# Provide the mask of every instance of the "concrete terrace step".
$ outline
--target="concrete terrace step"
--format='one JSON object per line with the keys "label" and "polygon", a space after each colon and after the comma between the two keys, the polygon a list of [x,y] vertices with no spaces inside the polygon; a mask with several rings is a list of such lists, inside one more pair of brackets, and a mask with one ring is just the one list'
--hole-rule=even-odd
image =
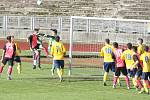
{"label": "concrete terrace step", "polygon": [[114,17],[121,16],[123,19],[125,15],[126,17],[126,14],[135,14],[136,16],[140,16],[145,15],[145,16],[149,15],[150,5],[150,0],[43,0],[43,4],[41,6],[37,6],[36,1],[38,0],[0,0],[0,14],[11,14],[16,15],[14,14],[28,15],[41,15],[60,16],[73,16],[71,15],[80,16],[87,16],[106,17]]}
{"label": "concrete terrace step", "polygon": [[145,16],[147,15],[137,15],[139,16],[135,15],[127,15],[129,16],[124,16],[124,18],[129,19],[140,19],[144,20],[142,19],[146,20],[150,20],[150,19],[149,15]]}

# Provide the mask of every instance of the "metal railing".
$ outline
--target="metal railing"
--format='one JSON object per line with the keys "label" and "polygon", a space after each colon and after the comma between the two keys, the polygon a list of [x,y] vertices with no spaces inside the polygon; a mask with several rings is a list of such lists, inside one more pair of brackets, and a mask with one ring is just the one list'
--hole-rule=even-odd
{"label": "metal railing", "polygon": [[49,34],[51,28],[52,29],[57,29],[59,33],[68,32],[69,32],[69,26],[70,24],[68,23],[69,18],[67,17],[55,17],[43,16],[45,17],[39,16],[0,16],[0,38],[4,38],[9,35],[14,35],[16,39],[23,39],[27,38],[28,35],[31,34],[35,27],[36,28],[40,28],[40,32],[47,34]]}

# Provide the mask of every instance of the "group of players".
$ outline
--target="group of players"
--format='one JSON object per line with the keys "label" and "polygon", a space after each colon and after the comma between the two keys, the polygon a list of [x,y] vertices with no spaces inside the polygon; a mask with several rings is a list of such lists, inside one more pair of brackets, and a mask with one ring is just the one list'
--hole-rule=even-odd
{"label": "group of players", "polygon": [[104,68],[105,74],[104,72],[103,83],[105,87],[107,85],[106,82],[106,81],[108,77],[109,70],[111,69],[111,70],[114,74],[113,88],[116,88],[117,81],[119,85],[121,85],[119,76],[120,76],[121,72],[125,77],[127,88],[128,89],[132,88],[131,87],[129,79],[130,76],[132,79],[133,86],[137,89],[135,90],[140,90],[139,93],[145,93],[149,94],[150,82],[149,83],[150,77],[150,58],[149,47],[144,45],[143,44],[143,40],[142,38],[138,38],[137,42],[137,46],[132,46],[132,44],[131,43],[127,43],[127,47],[128,48],[124,49],[120,47],[119,46],[117,42],[112,43],[114,44],[112,45],[114,46],[110,45],[110,41],[109,39],[105,39],[105,46],[101,49],[100,56],[104,57]]}
{"label": "group of players", "polygon": [[[127,85],[127,89],[130,89],[131,87],[129,79],[131,76],[134,87],[138,90],[139,89],[140,89],[139,93],[143,93],[144,92],[149,93],[150,83],[149,81],[150,77],[150,58],[149,47],[143,45],[143,40],[144,39],[140,38],[137,41],[137,46],[132,46],[131,42],[127,44],[127,49],[124,49],[120,48],[117,42],[114,42],[113,45],[114,46],[110,45],[110,41],[109,39],[105,39],[105,46],[101,49],[100,56],[104,56],[104,66],[105,74],[104,72],[103,82],[104,86],[107,86],[106,81],[108,77],[109,70],[112,69],[110,70],[115,73],[114,74],[113,88],[116,88],[117,81],[120,85],[120,79],[119,77],[121,73],[125,76],[126,83]],[[29,36],[28,40],[30,48],[30,49],[33,53],[33,68],[34,70],[38,66],[39,69],[41,69],[40,58],[40,53],[42,49],[45,51],[47,56],[50,55],[53,57],[52,72],[52,76],[56,68],[60,81],[64,80],[63,79],[64,67],[64,57],[66,53],[66,50],[63,44],[60,40],[60,38],[57,34],[57,30],[51,30],[52,35],[48,35],[42,34],[39,33],[39,29],[35,29],[33,33]],[[19,75],[21,72],[21,60],[19,55],[21,51],[18,45],[14,40],[14,36],[7,36],[7,41],[5,45],[4,45],[1,62],[0,69],[0,75],[2,74],[4,66],[5,66],[8,61],[9,68],[8,66],[8,80],[11,80],[12,78],[11,74],[13,69],[14,62],[15,60],[18,64],[17,68]],[[43,46],[42,41],[42,37],[45,37],[49,39],[48,50]]]}
{"label": "group of players", "polygon": [[[28,40],[29,45],[31,52],[32,50],[33,56],[33,69],[36,69],[37,66],[40,70],[41,69],[40,58],[41,50],[43,50],[45,51],[47,56],[50,55],[52,58],[53,56],[52,72],[52,76],[56,68],[60,81],[64,80],[63,79],[64,67],[64,57],[66,53],[66,50],[63,44],[60,40],[60,38],[57,34],[57,30],[55,29],[51,29],[51,35],[47,35],[39,33],[39,29],[35,29],[33,33],[29,36],[27,40]],[[11,80],[12,78],[12,73],[14,62],[15,60],[18,64],[17,69],[19,75],[21,72],[21,60],[19,54],[21,53],[21,49],[20,49],[18,44],[14,41],[14,36],[7,36],[6,40],[7,40],[6,44],[4,46],[1,60],[0,71],[0,75],[2,74],[4,66],[5,66],[8,61],[8,73],[7,71],[8,76],[8,80]],[[49,39],[48,51],[45,47],[44,47],[42,43],[43,39],[43,37],[45,37]]]}
{"label": "group of players", "polygon": [[[52,66],[52,70],[51,68],[52,74],[53,75],[54,75],[54,71],[56,68],[57,72],[58,75],[61,83],[62,79],[63,81],[63,77],[62,77],[64,73],[64,57],[66,54],[66,50],[63,44],[60,40],[60,38],[57,33],[57,30],[55,29],[51,29],[51,35],[40,34],[39,31],[39,29],[35,29],[32,35],[30,35],[28,39],[30,47],[30,49],[33,53],[33,69],[36,69],[36,66],[38,66],[40,70],[41,69],[40,58],[40,53],[42,48],[45,52],[48,57],[49,54],[52,58],[53,56]],[[48,48],[48,49],[43,46],[42,41],[42,37],[45,37],[49,39]]]}

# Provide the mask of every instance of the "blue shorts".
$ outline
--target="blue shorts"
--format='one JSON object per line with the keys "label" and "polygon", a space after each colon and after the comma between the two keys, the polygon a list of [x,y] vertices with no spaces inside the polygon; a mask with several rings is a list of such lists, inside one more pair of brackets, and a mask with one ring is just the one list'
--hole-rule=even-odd
{"label": "blue shorts", "polygon": [[64,60],[54,60],[54,66],[55,68],[64,69]]}
{"label": "blue shorts", "polygon": [[104,62],[104,70],[107,72],[109,72],[109,70],[112,70],[110,71],[115,72],[115,62]]}
{"label": "blue shorts", "polygon": [[142,76],[142,69],[138,69],[135,75],[135,76],[140,77]]}
{"label": "blue shorts", "polygon": [[150,72],[143,72],[142,74],[142,78],[143,80],[147,80],[150,79]]}
{"label": "blue shorts", "polygon": [[136,75],[137,69],[138,68],[133,68],[133,70],[127,69],[127,71],[130,77],[134,77]]}

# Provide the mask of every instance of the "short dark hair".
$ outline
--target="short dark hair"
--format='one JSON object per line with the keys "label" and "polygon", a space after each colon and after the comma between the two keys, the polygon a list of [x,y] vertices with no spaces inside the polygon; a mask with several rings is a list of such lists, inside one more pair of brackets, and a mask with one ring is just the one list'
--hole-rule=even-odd
{"label": "short dark hair", "polygon": [[57,30],[55,29],[49,29],[52,31],[57,35]]}
{"label": "short dark hair", "polygon": [[110,44],[110,40],[108,39],[109,38],[105,39],[105,42],[108,44]]}
{"label": "short dark hair", "polygon": [[132,49],[134,52],[137,52],[137,46],[133,46]]}
{"label": "short dark hair", "polygon": [[6,39],[11,42],[11,36],[7,36],[7,38]]}
{"label": "short dark hair", "polygon": [[10,36],[13,38],[14,38],[14,35]]}
{"label": "short dark hair", "polygon": [[132,49],[132,43],[127,43],[127,47],[128,49]]}
{"label": "short dark hair", "polygon": [[142,38],[138,38],[138,39],[142,45],[143,42],[143,39]]}
{"label": "short dark hair", "polygon": [[56,42],[59,42],[60,41],[60,37],[58,36],[55,37]]}
{"label": "short dark hair", "polygon": [[39,28],[35,28],[34,31],[39,32]]}
{"label": "short dark hair", "polygon": [[144,51],[148,52],[149,51],[149,47],[148,46],[144,46]]}
{"label": "short dark hair", "polygon": [[113,44],[114,48],[118,48],[118,43],[117,42],[113,42]]}

